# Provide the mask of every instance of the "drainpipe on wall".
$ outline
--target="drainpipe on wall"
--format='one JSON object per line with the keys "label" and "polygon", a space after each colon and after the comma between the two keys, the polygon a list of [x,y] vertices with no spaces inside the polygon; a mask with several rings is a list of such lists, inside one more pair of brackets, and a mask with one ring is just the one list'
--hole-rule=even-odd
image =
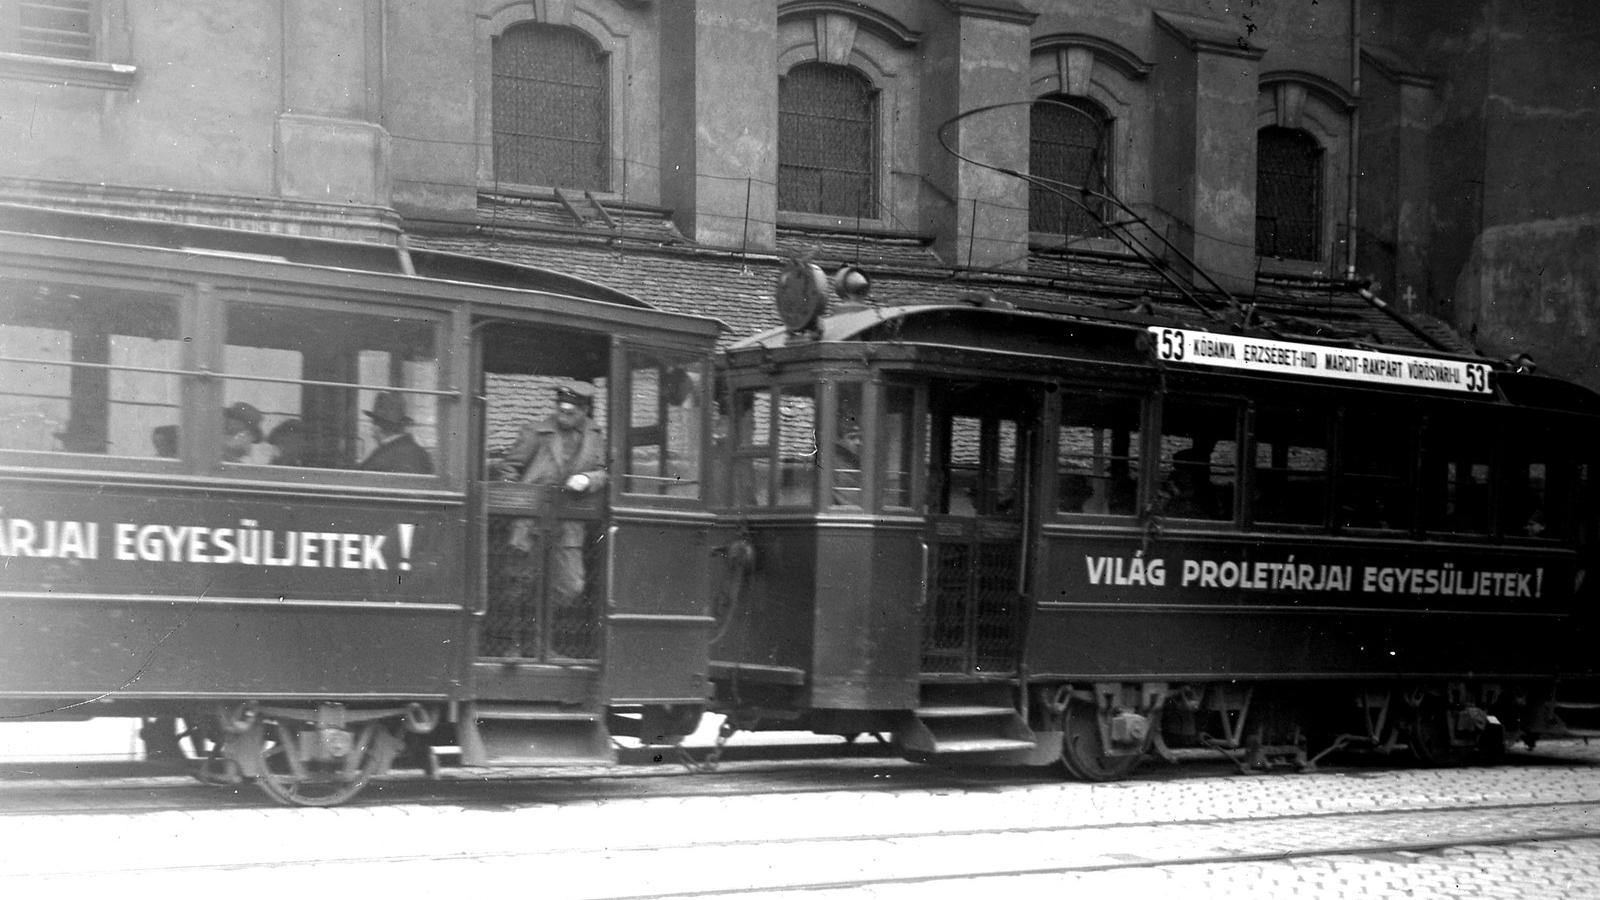
{"label": "drainpipe on wall", "polygon": [[1350,116],[1346,226],[1347,240],[1347,261],[1346,274],[1347,280],[1354,281],[1356,272],[1357,211],[1360,135],[1361,69],[1360,0],[1350,0],[1351,89],[1353,105]]}

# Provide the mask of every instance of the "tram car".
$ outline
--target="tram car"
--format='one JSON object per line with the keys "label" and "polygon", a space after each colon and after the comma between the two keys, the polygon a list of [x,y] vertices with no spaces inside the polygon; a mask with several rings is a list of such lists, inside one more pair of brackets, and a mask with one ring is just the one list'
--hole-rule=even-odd
{"label": "tram car", "polygon": [[[213,243],[224,233],[128,222],[114,235],[92,220],[61,216],[31,233],[0,234],[0,666],[0,717],[13,721],[138,716],[203,758],[207,780],[253,780],[277,801],[313,806],[344,802],[395,762],[447,745],[467,764],[536,765],[612,762],[618,733],[667,742],[693,731],[706,704],[711,521],[700,482],[716,321],[660,312],[617,292],[552,273],[445,254],[365,248],[306,238],[256,238],[246,253]],[[539,458],[535,445],[548,436],[565,443]],[[570,414],[577,430],[546,426]]]}
{"label": "tram car", "polygon": [[794,267],[778,291],[786,325],[734,344],[720,361],[715,490],[725,509],[716,544],[733,548],[719,577],[711,671],[717,706],[742,727],[888,734],[908,758],[955,764],[1058,764],[1080,779],[1123,778],[1141,758],[1183,747],[1216,747],[1245,769],[1281,764],[1307,766],[1337,748],[1408,749],[1429,765],[1494,753],[1512,741],[1599,734],[1592,701],[1599,396],[1519,363],[1332,339],[1293,338],[1221,307],[1179,315],[1136,309],[1068,314],[1019,309],[986,297],[958,304],[838,305],[822,316],[820,270]]}

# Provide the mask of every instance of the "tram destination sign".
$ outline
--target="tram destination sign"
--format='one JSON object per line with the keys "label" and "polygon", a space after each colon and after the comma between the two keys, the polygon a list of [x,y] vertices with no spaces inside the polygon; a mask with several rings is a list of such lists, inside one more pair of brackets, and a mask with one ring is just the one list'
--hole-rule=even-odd
{"label": "tram destination sign", "polygon": [[1251,371],[1266,374],[1289,375],[1394,386],[1482,394],[1489,394],[1489,366],[1483,363],[1302,343],[1154,326],[1148,328],[1156,358],[1161,361]]}

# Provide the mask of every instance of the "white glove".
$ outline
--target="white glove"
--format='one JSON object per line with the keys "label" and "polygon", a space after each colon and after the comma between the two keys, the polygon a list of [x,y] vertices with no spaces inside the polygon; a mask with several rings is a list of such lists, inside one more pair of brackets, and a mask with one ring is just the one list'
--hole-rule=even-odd
{"label": "white glove", "polygon": [[585,474],[580,473],[570,476],[565,483],[565,487],[569,490],[581,493],[587,491],[591,482],[589,477]]}

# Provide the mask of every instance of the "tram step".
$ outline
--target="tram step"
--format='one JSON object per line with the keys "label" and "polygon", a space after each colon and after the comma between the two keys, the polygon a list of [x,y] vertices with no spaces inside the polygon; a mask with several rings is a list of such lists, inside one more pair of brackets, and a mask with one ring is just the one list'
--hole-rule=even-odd
{"label": "tram step", "polygon": [[975,739],[940,741],[937,747],[937,755],[954,754],[985,753],[1022,751],[1032,751],[1035,745],[1035,741],[1001,738]]}
{"label": "tram step", "polygon": [[608,765],[616,762],[615,750],[601,714],[595,712],[513,704],[464,704],[463,714],[457,726],[463,765],[540,766],[581,764]]}
{"label": "tram step", "polygon": [[921,719],[938,718],[977,718],[1014,716],[1018,713],[1014,708],[1006,706],[925,706],[918,709],[916,713]]}
{"label": "tram step", "polygon": [[1591,736],[1587,732],[1591,733],[1600,728],[1600,702],[1557,701],[1551,704],[1551,712],[1555,722],[1560,724],[1560,731],[1568,735],[1586,737]]}
{"label": "tram step", "polygon": [[1008,707],[970,705],[966,706],[947,705],[920,708],[908,717],[904,727],[897,731],[897,739],[904,753],[913,758],[929,759],[936,758],[953,761],[979,754],[992,758],[996,755],[1015,755],[1020,758],[1026,757],[1036,744],[1035,736],[1017,711]]}
{"label": "tram step", "polygon": [[479,719],[510,720],[527,721],[597,722],[602,719],[602,714],[593,712],[577,712],[511,705],[493,704],[476,704],[475,713]]}

